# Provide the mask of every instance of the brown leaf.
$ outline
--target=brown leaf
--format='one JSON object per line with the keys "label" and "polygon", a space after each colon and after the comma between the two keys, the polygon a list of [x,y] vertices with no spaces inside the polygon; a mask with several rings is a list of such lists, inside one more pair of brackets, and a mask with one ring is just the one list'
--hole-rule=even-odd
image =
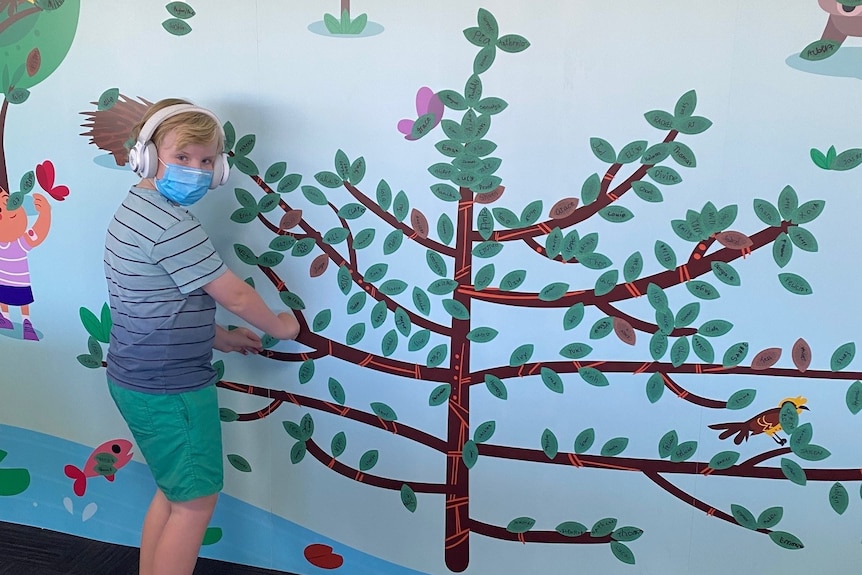
{"label": "brown leaf", "polygon": [[577,198],[569,197],[571,198],[564,198],[555,203],[548,214],[551,219],[563,219],[576,209],[579,201]]}
{"label": "brown leaf", "polygon": [[425,239],[428,237],[429,227],[427,219],[422,212],[414,208],[411,213],[411,224],[413,229],[420,238]]}
{"label": "brown leaf", "polygon": [[753,244],[752,240],[746,235],[740,232],[730,230],[716,234],[716,240],[726,248],[742,250],[751,247]]}
{"label": "brown leaf", "polygon": [[38,48],[33,48],[27,57],[26,62],[26,68],[27,74],[31,77],[37,73],[41,66],[41,54]]}
{"label": "brown leaf", "polygon": [[282,230],[288,230],[294,227],[299,224],[302,219],[302,209],[294,209],[287,212],[281,219],[278,227]]}
{"label": "brown leaf", "polygon": [[624,343],[631,345],[635,345],[636,341],[636,333],[631,324],[623,318],[613,318],[613,329],[618,338]]}
{"label": "brown leaf", "polygon": [[324,253],[316,257],[311,263],[309,272],[311,277],[314,278],[321,276],[326,270],[328,266],[330,260],[328,255]]}
{"label": "brown leaf", "polygon": [[792,356],[794,364],[800,372],[805,372],[811,363],[811,350],[809,345],[804,339],[800,338],[795,343],[792,350]]}
{"label": "brown leaf", "polygon": [[483,194],[475,194],[474,202],[478,204],[490,204],[498,200],[503,194],[505,190],[505,186],[500,185],[494,190],[490,192]]}
{"label": "brown leaf", "polygon": [[756,354],[752,361],[751,366],[752,370],[763,370],[773,366],[780,359],[782,352],[781,348],[774,347],[765,349]]}

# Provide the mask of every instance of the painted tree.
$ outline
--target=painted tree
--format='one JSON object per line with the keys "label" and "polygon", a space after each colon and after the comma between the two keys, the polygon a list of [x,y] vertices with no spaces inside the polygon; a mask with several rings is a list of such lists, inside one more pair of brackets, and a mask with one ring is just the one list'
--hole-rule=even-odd
{"label": "painted tree", "polygon": [[10,104],[23,104],[29,97],[31,88],[41,82],[56,70],[67,54],[75,35],[80,7],[80,0],[38,0],[23,2],[16,0],[7,0],[0,3],[0,58],[0,85],[4,98],[0,111],[0,187],[10,192],[8,172],[5,151],[5,126]]}
{"label": "painted tree", "polygon": [[[731,415],[752,406],[758,389],[737,389],[724,398],[701,397],[689,388],[704,378],[739,375],[807,381],[850,381],[844,402],[852,415],[862,411],[862,373],[847,370],[856,353],[852,341],[832,352],[829,368],[812,369],[810,346],[801,336],[789,352],[791,367],[778,367],[784,351],[777,346],[752,353],[744,338],[715,351],[733,330],[733,323],[720,317],[702,318],[704,308],[720,299],[720,289],[741,285],[740,260],[752,252],[769,248],[779,269],[787,266],[796,250],[817,252],[817,241],[807,226],[824,211],[823,200],[801,201],[791,185],[779,191],[777,203],[755,198],[752,207],[765,227],[748,233],[733,229],[739,206],[717,206],[709,201],[670,220],[670,229],[691,248],[682,259],[670,243],[657,238],[652,247],[653,262],[637,250],[620,264],[599,251],[599,234],[578,232],[595,219],[621,225],[631,220],[638,201],[657,203],[683,179],[679,170],[696,168],[696,154],[684,140],[710,129],[711,120],[694,114],[698,99],[694,90],[681,95],[671,111],[653,110],[644,114],[649,126],[662,134],[654,143],[644,138],[617,147],[599,136],[590,139],[590,150],[603,169],[584,178],[579,197],[561,197],[548,209],[540,198],[517,212],[499,203],[505,192],[491,134],[492,119],[509,108],[505,100],[487,95],[482,77],[502,53],[522,53],[530,43],[518,34],[502,35],[493,14],[479,9],[477,25],[463,31],[467,40],[479,49],[463,91],[443,90],[434,94],[446,107],[423,106],[406,139],[418,141],[440,127],[444,137],[434,145],[444,159],[427,169],[438,181],[429,187],[442,206],[433,229],[426,214],[410,206],[408,195],[380,179],[373,196],[362,189],[367,162],[337,151],[333,170],[318,171],[310,185],[279,160],[262,172],[253,157],[255,134],[238,137],[231,122],[225,127],[231,164],[256,184],[258,194],[237,187],[233,223],[261,226],[271,241],[262,253],[237,242],[235,254],[264,277],[301,322],[301,352],[280,351],[276,340],[266,336],[264,357],[281,362],[299,362],[299,385],[313,382],[321,358],[331,358],[427,387],[428,405],[446,419],[446,435],[439,438],[403,421],[385,400],[362,406],[348,401],[351,389],[364,383],[326,378],[330,401],[288,390],[224,379],[224,362],[217,362],[222,388],[264,399],[261,409],[246,414],[222,407],[223,422],[260,421],[287,404],[307,410],[299,421],[283,421],[294,465],[310,457],[353,482],[398,493],[406,510],[415,511],[421,494],[441,495],[445,511],[445,559],[449,570],[460,572],[468,567],[470,534],[511,541],[568,544],[605,544],[624,564],[636,561],[630,546],[644,531],[615,517],[560,517],[555,526],[528,516],[515,516],[506,524],[493,525],[471,514],[471,470],[487,458],[547,465],[637,473],[683,502],[719,519],[768,536],[777,545],[792,550],[804,546],[797,536],[775,528],[783,516],[782,506],[753,511],[738,503],[721,509],[676,486],[667,476],[745,477],[795,482],[831,482],[829,503],[837,514],[846,511],[850,498],[842,482],[859,482],[859,468],[812,467],[831,453],[813,442],[813,423],[804,421],[807,400],[801,395],[782,399],[774,408],[746,418]],[[654,404],[669,389],[677,399],[740,421],[718,422],[712,426],[737,444],[759,433],[772,438],[760,453],[747,459],[734,449],[707,453],[672,429],[655,439],[659,458],[623,456],[629,441],[607,429],[588,428],[564,443],[548,428],[531,449],[491,443],[498,421],[471,419],[471,397],[481,393],[499,399],[500,415],[518,408],[507,404],[509,386],[518,381],[542,382],[551,402],[575,382],[606,388],[620,374],[643,377],[647,399]],[[447,468],[443,482],[416,482],[371,473],[381,457],[395,457],[373,449],[360,454],[347,454],[348,436],[342,431],[329,438],[329,450],[315,434],[315,420],[344,418],[393,434],[439,453]],[[556,315],[561,330],[574,334],[556,357],[535,359],[536,346],[527,340],[501,353],[507,362],[480,369],[472,366],[473,348],[493,342],[507,326],[505,309],[525,308]],[[536,291],[526,291],[528,271],[505,264],[500,252],[514,244],[525,244],[535,256],[560,265],[559,278]],[[289,286],[299,260],[314,255],[307,269],[314,282],[335,282],[346,300],[341,310]],[[82,308],[81,317],[90,336],[89,351],[78,358],[87,367],[103,367],[101,343],[107,342],[111,316],[104,307],[100,317]],[[413,261],[391,258],[405,268],[392,271],[388,258],[408,246],[425,251],[425,263],[437,279],[427,285],[411,284]],[[622,349],[648,337],[644,358],[635,361],[599,356],[588,342],[615,337]],[[798,274],[781,271],[774,286],[802,297],[813,292],[810,283]],[[472,316],[476,302],[499,307],[499,325],[478,325]],[[332,220],[329,230],[314,226],[298,205],[310,206]],[[335,333],[336,313],[353,322],[345,333]],[[250,464],[239,454],[227,455],[234,468],[249,470]],[[383,327],[378,349],[369,349],[367,335]],[[621,303],[643,301],[640,315],[622,310]],[[372,245],[382,248],[383,257],[370,255]],[[372,218],[376,225],[357,229]]]}

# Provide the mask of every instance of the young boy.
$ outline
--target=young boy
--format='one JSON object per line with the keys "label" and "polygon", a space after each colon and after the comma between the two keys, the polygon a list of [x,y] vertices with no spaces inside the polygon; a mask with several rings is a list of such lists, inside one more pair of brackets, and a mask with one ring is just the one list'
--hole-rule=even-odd
{"label": "young boy", "polygon": [[262,348],[260,337],[243,327],[229,331],[215,324],[216,302],[263,332],[284,340],[296,338],[300,326],[292,313],[272,313],[254,289],[227,269],[197,219],[184,208],[227,180],[228,166],[223,150],[224,136],[219,119],[211,112],[177,99],[167,99],[154,104],[131,134],[136,143],[129,156],[130,165],[142,178],[123,200],[107,230],[104,262],[113,324],[107,358],[108,387],[159,487],[145,517],[141,538],[140,575],[191,575],[223,481],[222,447],[215,372],[211,365],[213,348],[225,352],[258,353]]}

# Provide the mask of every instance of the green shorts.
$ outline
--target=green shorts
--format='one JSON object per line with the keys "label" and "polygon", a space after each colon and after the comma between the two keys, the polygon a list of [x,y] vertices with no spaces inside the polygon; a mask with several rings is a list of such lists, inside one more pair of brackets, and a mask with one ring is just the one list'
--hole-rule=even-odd
{"label": "green shorts", "polygon": [[182,502],[218,493],[223,487],[222,437],[216,386],[212,385],[200,390],[175,394],[153,394],[135,391],[118,385],[108,379],[109,391],[127,424],[159,487],[169,501]]}

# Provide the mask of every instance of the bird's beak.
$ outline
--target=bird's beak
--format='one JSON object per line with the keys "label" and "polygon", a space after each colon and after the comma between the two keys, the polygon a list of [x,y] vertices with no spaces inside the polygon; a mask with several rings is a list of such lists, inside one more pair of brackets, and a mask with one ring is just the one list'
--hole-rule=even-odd
{"label": "bird's beak", "polygon": [[799,406],[799,409],[806,410],[810,410],[807,406],[801,405],[803,406]]}

